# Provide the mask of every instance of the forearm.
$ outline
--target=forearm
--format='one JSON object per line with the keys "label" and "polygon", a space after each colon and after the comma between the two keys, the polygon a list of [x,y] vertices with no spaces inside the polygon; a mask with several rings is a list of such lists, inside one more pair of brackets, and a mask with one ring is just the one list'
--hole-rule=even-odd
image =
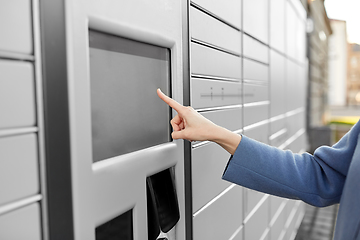
{"label": "forearm", "polygon": [[214,142],[218,144],[222,147],[232,155],[234,154],[241,140],[242,136],[232,132],[231,131],[219,126],[216,126],[216,127],[212,133],[209,140]]}

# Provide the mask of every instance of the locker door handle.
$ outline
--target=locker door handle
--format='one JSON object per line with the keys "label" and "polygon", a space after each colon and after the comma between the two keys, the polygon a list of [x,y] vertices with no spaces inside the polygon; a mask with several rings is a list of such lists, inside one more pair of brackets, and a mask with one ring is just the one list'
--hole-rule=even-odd
{"label": "locker door handle", "polygon": [[176,224],[180,218],[177,196],[175,186],[171,169],[167,169],[151,176],[147,177],[146,181],[147,185],[147,196],[148,218],[148,234],[149,240],[156,239],[159,235],[160,231],[166,233],[172,229]]}

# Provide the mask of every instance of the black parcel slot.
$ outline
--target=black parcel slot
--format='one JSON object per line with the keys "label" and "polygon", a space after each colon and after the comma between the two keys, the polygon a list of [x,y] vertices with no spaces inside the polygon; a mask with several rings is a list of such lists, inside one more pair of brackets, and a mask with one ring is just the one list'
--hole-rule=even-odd
{"label": "black parcel slot", "polygon": [[151,240],[156,239],[161,231],[166,233],[172,229],[180,219],[180,216],[176,191],[174,181],[174,179],[170,168],[165,170],[148,177],[146,180],[147,184],[147,196],[148,218],[148,239]]}

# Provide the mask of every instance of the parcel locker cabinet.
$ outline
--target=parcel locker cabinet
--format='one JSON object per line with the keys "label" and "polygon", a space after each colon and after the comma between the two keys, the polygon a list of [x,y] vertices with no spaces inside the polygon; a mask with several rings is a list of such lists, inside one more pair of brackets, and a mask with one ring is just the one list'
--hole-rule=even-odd
{"label": "parcel locker cabinet", "polygon": [[[59,89],[69,109],[61,109],[68,118],[69,167],[70,171],[71,205],[74,239],[103,240],[112,235],[117,238],[138,240],[147,239],[160,228],[162,236],[166,236],[170,239],[185,239],[184,143],[180,140],[173,141],[170,137],[170,120],[173,116],[173,111],[157,97],[155,89],[159,88],[178,102],[183,103],[184,88],[183,63],[183,53],[188,51],[187,41],[183,41],[183,22],[187,13],[186,3],[175,1],[154,1],[150,2],[143,0],[109,2],[77,0],[66,2],[65,6],[59,3],[57,11],[63,11],[63,26],[57,26],[55,22],[43,20],[46,24],[54,23],[53,31],[63,37],[63,50],[65,78],[48,82],[47,90],[56,88],[56,84],[60,81],[64,88]],[[162,187],[147,181],[164,172],[171,171],[173,184]],[[170,224],[166,225],[167,219],[158,218],[160,224],[153,224],[151,216],[165,212],[171,216]],[[48,57],[44,72],[51,75],[51,64],[56,65],[57,59]],[[157,200],[171,193],[173,197],[167,201],[161,201],[165,204],[157,205]],[[48,41],[46,50],[51,51],[51,41]],[[54,8],[52,16],[58,14]],[[48,11],[46,16],[50,19],[50,15]],[[70,236],[72,230],[68,228]],[[46,107],[51,109],[51,104]]]}

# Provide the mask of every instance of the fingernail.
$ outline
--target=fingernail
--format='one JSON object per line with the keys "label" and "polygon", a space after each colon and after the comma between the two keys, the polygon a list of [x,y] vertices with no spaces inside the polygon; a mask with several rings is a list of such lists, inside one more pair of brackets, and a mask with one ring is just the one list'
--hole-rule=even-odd
{"label": "fingernail", "polygon": [[159,87],[158,90],[162,93],[161,89]]}

